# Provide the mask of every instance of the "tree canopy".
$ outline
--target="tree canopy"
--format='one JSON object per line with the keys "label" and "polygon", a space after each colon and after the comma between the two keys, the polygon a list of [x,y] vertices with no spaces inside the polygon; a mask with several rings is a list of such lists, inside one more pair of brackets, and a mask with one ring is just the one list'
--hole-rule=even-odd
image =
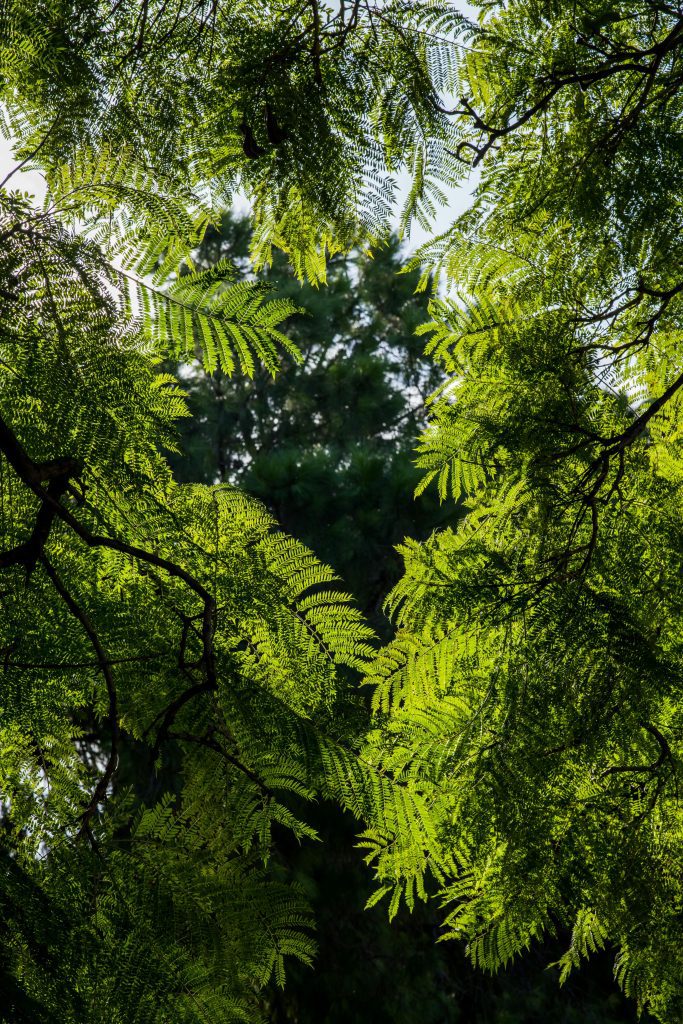
{"label": "tree canopy", "polygon": [[[381,632],[388,626],[380,611],[387,591],[400,575],[401,562],[393,547],[407,535],[425,537],[445,518],[457,519],[457,511],[438,504],[438,496],[429,491],[417,502],[409,499],[422,474],[413,464],[414,441],[425,422],[425,401],[443,377],[435,363],[423,354],[424,343],[414,330],[428,319],[426,294],[414,292],[420,272],[402,273],[402,252],[395,236],[371,258],[357,252],[331,259],[324,289],[299,284],[282,257],[258,276],[272,288],[272,298],[289,301],[304,312],[289,318],[282,329],[302,353],[302,360],[284,359],[275,377],[261,365],[251,377],[206,372],[199,359],[180,368],[179,381],[187,392],[189,416],[180,421],[179,453],[169,456],[175,479],[206,483],[231,482],[263,501],[284,528],[306,543],[335,570]],[[209,233],[193,261],[206,269],[226,257],[242,267],[241,273],[248,277],[249,220],[225,215],[220,228]]]}
{"label": "tree canopy", "polygon": [[[439,501],[435,488],[429,488],[415,501],[406,500],[422,474],[413,464],[416,432],[424,425],[425,409],[418,403],[444,376],[430,357],[421,353],[423,339],[412,330],[425,319],[427,295],[413,292],[420,271],[398,275],[402,254],[395,239],[371,259],[358,254],[331,261],[324,290],[299,285],[282,259],[266,273],[276,296],[288,296],[307,313],[291,317],[282,327],[303,352],[303,362],[286,361],[275,377],[257,370],[254,379],[205,372],[198,363],[180,368],[179,379],[188,392],[190,416],[180,421],[180,454],[170,457],[176,479],[210,481],[227,477],[264,501],[282,525],[305,542],[336,569],[384,639],[390,628],[377,606],[400,575],[400,560],[391,546],[407,534],[424,539],[435,527],[456,523],[461,506]],[[323,842],[298,844],[280,834],[275,843],[308,896],[315,919],[317,951],[314,968],[291,962],[284,992],[271,985],[264,996],[271,1024],[365,1024],[421,1024],[469,1021],[520,1024],[540,1020],[625,1024],[636,1019],[636,1009],[619,995],[606,951],[561,987],[557,983],[560,968],[542,969],[562,955],[569,936],[562,931],[495,978],[468,964],[459,943],[435,944],[441,917],[436,901],[400,913],[389,923],[383,904],[363,911],[371,885],[370,871],[352,848],[359,824],[329,801],[309,808],[306,816]],[[208,266],[227,256],[247,272],[248,220],[225,215],[219,230],[211,231],[194,262]]]}
{"label": "tree canopy", "polygon": [[[201,232],[206,212],[228,204],[236,187],[242,187],[255,202],[254,251],[260,260],[268,260],[273,243],[287,250],[301,276],[324,278],[325,253],[379,237],[386,223],[397,190],[392,175],[406,165],[416,182],[405,208],[405,220],[433,212],[441,178],[458,180],[457,162],[447,146],[451,124],[434,102],[433,87],[449,89],[454,76],[448,34],[465,19],[448,4],[429,1],[373,4],[275,1],[266,8],[245,0],[227,5],[211,0],[126,0],[119,2],[48,0],[31,6],[6,0],[0,25],[2,69],[12,128],[27,153],[40,144],[42,160],[63,160],[88,151],[111,153],[118,166],[94,172],[99,188],[90,192],[90,202],[98,203],[117,186],[120,198],[149,205],[151,190],[158,195],[145,224],[154,257],[167,248],[171,193],[181,205],[175,227],[184,241],[192,227]],[[123,147],[129,161],[120,163]]]}
{"label": "tree canopy", "polygon": [[[563,978],[598,948],[615,948],[615,975],[625,991],[664,1022],[680,1020],[683,1004],[680,958],[683,841],[678,795],[681,754],[681,591],[680,140],[683,9],[669,2],[481,1],[476,20],[433,2],[224,4],[218,0],[48,0],[31,6],[9,0],[0,5],[0,95],[18,161],[42,168],[49,185],[45,206],[38,210],[5,179],[0,186],[1,730],[3,965],[9,1020],[258,1020],[260,988],[271,975],[284,980],[284,957],[312,958],[310,911],[271,835],[313,838],[305,803],[316,796],[335,800],[360,820],[360,841],[390,911],[440,892],[447,938],[463,938],[473,963],[492,970],[548,934],[572,935],[560,963]],[[378,250],[388,233],[399,169],[412,177],[402,219],[424,218],[474,166],[480,178],[471,208],[415,256],[433,319],[417,328],[442,373],[417,452],[423,483],[447,503],[446,526],[402,545],[406,572],[386,598],[398,633],[380,645],[334,573],[233,483],[178,484],[168,464],[186,400],[162,360],[202,361],[207,373],[277,373],[300,349],[281,327],[296,305],[221,261],[203,270],[196,249],[238,187],[254,201],[252,258],[262,266],[281,248],[299,277],[321,286],[330,259],[352,249]]]}

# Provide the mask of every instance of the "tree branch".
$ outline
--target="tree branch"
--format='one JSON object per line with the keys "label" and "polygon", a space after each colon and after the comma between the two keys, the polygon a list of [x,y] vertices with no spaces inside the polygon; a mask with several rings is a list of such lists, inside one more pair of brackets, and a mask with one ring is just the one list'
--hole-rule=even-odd
{"label": "tree branch", "polygon": [[95,652],[98,664],[104,678],[108,695],[108,719],[111,732],[111,744],[109,756],[103,773],[94,790],[90,800],[81,817],[80,835],[86,834],[89,829],[89,823],[96,811],[99,804],[106,798],[107,788],[118,766],[119,731],[117,701],[117,696],[109,661],[94,628],[87,615],[75,601],[50,563],[43,554],[40,560],[46,573],[73,616],[79,621],[87,635]]}

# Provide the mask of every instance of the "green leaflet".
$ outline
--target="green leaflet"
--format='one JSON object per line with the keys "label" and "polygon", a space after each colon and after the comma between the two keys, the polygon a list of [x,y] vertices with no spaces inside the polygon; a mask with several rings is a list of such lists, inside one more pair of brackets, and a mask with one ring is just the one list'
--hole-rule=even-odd
{"label": "green leaflet", "polygon": [[[21,3],[4,3],[0,18],[0,89],[13,135],[20,140],[22,156],[33,152],[57,184],[68,161],[70,182],[77,188],[88,179],[91,205],[107,201],[114,191],[132,207],[144,196],[145,211],[137,210],[123,245],[150,270],[175,257],[201,223],[205,211],[228,207],[239,188],[255,203],[254,254],[257,264],[269,263],[274,245],[287,251],[298,275],[322,284],[327,256],[358,244],[372,245],[385,234],[397,200],[396,173],[406,167],[413,180],[403,219],[426,221],[441,200],[440,183],[455,184],[463,173],[448,144],[455,139],[448,119],[434,103],[433,88],[451,90],[458,75],[448,36],[468,21],[448,3],[420,0],[409,5],[390,2],[377,11],[357,5],[339,10],[326,3],[294,9],[288,0],[280,0],[266,12],[243,0],[226,7],[203,3],[171,9],[160,0],[152,0],[142,15],[136,2],[79,4],[68,0],[47,0],[29,11]],[[115,167],[118,160],[137,171],[132,176]],[[122,225],[121,214],[112,219],[115,234]]]}

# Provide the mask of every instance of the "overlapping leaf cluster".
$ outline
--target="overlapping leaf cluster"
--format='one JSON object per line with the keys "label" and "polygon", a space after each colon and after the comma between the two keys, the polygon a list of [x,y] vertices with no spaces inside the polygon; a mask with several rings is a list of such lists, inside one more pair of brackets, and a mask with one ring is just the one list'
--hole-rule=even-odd
{"label": "overlapping leaf cluster", "polygon": [[231,489],[176,486],[159,450],[174,447],[173,422],[185,406],[172,380],[155,370],[161,358],[203,355],[206,370],[253,372],[256,358],[274,373],[289,340],[278,329],[292,303],[267,300],[257,282],[234,282],[225,263],[202,274],[191,270],[191,256],[216,208],[240,183],[258,200],[261,259],[274,241],[288,249],[300,274],[323,278],[325,252],[377,234],[392,194],[391,170],[407,161],[423,168],[432,135],[442,139],[447,128],[428,87],[426,26],[453,17],[428,3],[408,12],[320,7],[145,3],[1,5],[0,93],[18,158],[43,167],[49,188],[42,212],[2,184],[1,438],[2,634],[3,1010],[7,1019],[160,1021],[257,1019],[259,989],[272,975],[282,984],[286,955],[311,960],[311,913],[272,850],[272,827],[313,839],[300,807],[315,794],[333,796],[365,818],[392,800],[389,784],[356,756],[357,717],[340,674],[365,667],[371,633],[328,571],[302,545],[280,533],[262,508]]}
{"label": "overlapping leaf cluster", "polygon": [[451,379],[432,400],[432,421],[417,450],[426,485],[438,486],[444,500],[463,499],[469,512],[458,530],[438,533],[425,545],[405,545],[406,575],[390,597],[400,633],[381,654],[372,673],[379,727],[370,748],[383,766],[429,804],[439,852],[395,834],[374,836],[374,855],[384,887],[412,888],[432,873],[443,893],[448,937],[464,937],[474,963],[495,969],[543,934],[572,931],[562,973],[607,942],[617,946],[615,973],[623,988],[664,1020],[679,1020],[683,994],[680,966],[681,840],[681,554],[681,291],[680,148],[683,11],[667,3],[630,5],[519,2],[487,5],[462,66],[458,154],[482,170],[473,208],[420,255],[441,271],[444,285],[425,335]]}
{"label": "overlapping leaf cluster", "polygon": [[174,420],[186,410],[174,380],[154,369],[158,356],[143,325],[126,318],[127,301],[98,246],[70,234],[48,215],[34,212],[19,196],[2,197],[2,313],[0,317],[0,511],[2,587],[2,795],[3,1019],[87,1020],[254,1019],[254,995],[273,973],[281,982],[287,954],[309,960],[313,949],[307,903],[279,867],[268,873],[273,826],[310,838],[312,831],[291,806],[339,787],[328,771],[337,741],[329,721],[343,694],[337,666],[363,667],[371,634],[330,572],[301,545],[280,532],[262,507],[233,489],[175,485],[159,448],[174,446]]}
{"label": "overlapping leaf cluster", "polygon": [[228,204],[235,190],[242,187],[255,201],[254,249],[260,260],[267,260],[273,244],[285,248],[301,276],[324,279],[326,253],[378,237],[396,201],[395,173],[406,167],[413,181],[405,217],[424,216],[440,198],[439,181],[458,179],[461,170],[447,144],[452,128],[436,102],[434,89],[451,89],[454,70],[450,35],[464,18],[448,4],[431,0],[329,4],[314,0],[283,0],[265,7],[249,2],[142,0],[74,2],[49,0],[37,4],[3,3],[0,25],[0,84],[14,134],[22,139],[25,154],[40,144],[42,159],[63,163],[90,147],[97,151],[127,147],[141,171],[193,193],[196,206],[211,209]]}
{"label": "overlapping leaf cluster", "polygon": [[[272,850],[272,827],[310,837],[301,807],[313,794],[332,796],[366,822],[362,840],[392,911],[439,886],[445,900],[449,935],[465,937],[475,963],[494,969],[544,933],[571,930],[563,975],[607,941],[619,947],[614,969],[623,987],[665,1021],[681,1018],[681,599],[681,105],[683,12],[676,4],[549,0],[484,3],[479,24],[431,3],[253,4],[142,2],[8,3],[0,8],[0,95],[21,156],[44,167],[50,190],[42,213],[2,186],[0,390],[2,631],[3,944],[10,1019],[121,1020],[254,1019],[257,988],[272,974],[281,981],[284,955],[311,956],[308,911]],[[216,207],[242,186],[255,201],[255,256],[267,261],[273,243],[287,251],[298,274],[321,282],[326,252],[373,241],[390,214],[394,172],[407,165],[413,177],[403,220],[424,216],[471,164],[482,174],[472,209],[418,256],[442,281],[427,345],[448,372],[417,458],[445,500],[464,500],[469,513],[458,528],[405,546],[406,574],[389,599],[400,629],[369,670],[377,718],[362,750],[345,673],[365,666],[370,633],[330,575],[299,543],[279,533],[261,507],[230,489],[177,486],[159,454],[183,405],[172,383],[154,370],[161,357],[203,351],[207,368],[278,368],[288,304],[268,303],[255,283],[229,284],[226,268],[178,276],[168,295],[154,289],[196,246]]]}
{"label": "overlapping leaf cluster", "polygon": [[[391,193],[390,170],[427,143],[395,125],[412,116],[404,85],[418,96],[423,127],[446,130],[425,83],[426,42],[412,31],[421,17],[439,17],[430,6],[409,11],[401,26],[363,25],[359,5],[342,15],[283,5],[282,20],[248,9],[144,5],[2,5],[1,97],[22,158],[44,169],[48,188],[42,211],[2,182],[0,356],[2,643],[2,1013],[10,1020],[258,1020],[259,990],[272,977],[281,984],[287,955],[309,962],[313,951],[308,905],[277,856],[271,830],[285,829],[300,839],[315,839],[302,808],[315,795],[334,798],[362,819],[380,821],[386,812],[403,832],[418,831],[421,808],[357,752],[360,717],[347,678],[366,667],[372,634],[334,578],[301,544],[279,532],[262,507],[231,488],[177,486],[160,451],[175,447],[174,420],[186,410],[173,380],[157,371],[162,358],[202,356],[206,370],[253,372],[256,359],[275,373],[283,348],[297,355],[278,327],[294,306],[267,298],[258,282],[234,282],[227,264],[195,273],[190,258],[212,214],[214,200],[241,179],[260,198],[266,248],[274,240],[289,249],[298,271],[319,280],[325,251],[366,237],[386,213],[355,180],[373,145],[382,186]],[[392,54],[400,83],[387,100],[388,66],[377,40],[388,32],[401,37]],[[263,74],[283,57],[283,84],[266,94]],[[322,142],[318,154],[294,144],[303,131]],[[354,58],[340,63],[333,52],[348,41]],[[296,88],[309,104],[292,121]],[[331,52],[317,50],[326,32]]]}

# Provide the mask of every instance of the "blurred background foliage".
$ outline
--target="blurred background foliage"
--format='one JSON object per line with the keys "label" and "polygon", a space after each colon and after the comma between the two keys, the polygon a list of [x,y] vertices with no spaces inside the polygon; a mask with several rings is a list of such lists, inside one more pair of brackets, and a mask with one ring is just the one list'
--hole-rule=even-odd
{"label": "blurred background foliage", "polygon": [[[426,293],[415,293],[420,270],[403,273],[401,245],[396,237],[370,255],[357,252],[331,259],[326,287],[301,286],[282,257],[263,273],[276,297],[288,297],[303,311],[284,327],[303,355],[300,363],[286,355],[276,377],[259,367],[252,378],[205,372],[200,363],[174,367],[187,394],[191,417],[180,421],[182,455],[169,455],[176,477],[183,482],[234,482],[266,503],[284,528],[309,546],[338,572],[384,640],[392,634],[381,601],[400,575],[402,564],[393,547],[407,536],[421,539],[458,517],[452,506],[440,506],[433,488],[413,500],[411,495],[421,476],[413,462],[415,439],[426,423],[425,401],[441,381],[441,370],[423,354],[424,341],[413,333],[428,318]],[[319,953],[314,971],[292,962],[285,990],[270,986],[263,1009],[273,1024],[537,1024],[626,1024],[637,1020],[636,1010],[614,984],[610,952],[596,955],[560,989],[557,968],[544,969],[566,949],[568,934],[532,950],[521,960],[491,976],[473,968],[458,943],[440,943],[438,902],[402,911],[390,925],[383,904],[364,911],[373,882],[354,845],[358,822],[329,803],[308,813],[323,842],[298,846],[284,831],[278,842],[278,857],[305,890],[315,912]],[[197,265],[207,268],[226,256],[248,277],[249,220],[228,212],[197,253]]]}

